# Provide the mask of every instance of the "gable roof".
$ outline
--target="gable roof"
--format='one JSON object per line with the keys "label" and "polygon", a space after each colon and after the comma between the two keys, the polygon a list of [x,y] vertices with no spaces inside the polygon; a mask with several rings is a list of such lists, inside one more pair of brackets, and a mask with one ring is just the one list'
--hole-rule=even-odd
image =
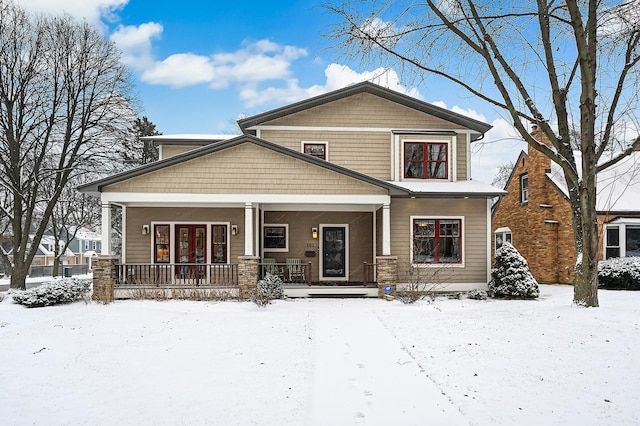
{"label": "gable roof", "polygon": [[[634,212],[640,212],[640,152],[635,151],[617,163],[598,173],[597,178],[596,209],[598,213],[608,213],[619,212],[623,213]],[[553,182],[568,199],[569,194],[562,168],[553,161],[550,172],[545,175]],[[581,151],[574,151],[574,156],[578,165],[581,161]],[[581,169],[577,168],[580,175]],[[603,162],[609,158],[603,158]]]}
{"label": "gable roof", "polygon": [[322,105],[360,93],[368,93],[425,113],[478,132],[472,136],[472,141],[481,138],[492,126],[482,122],[431,104],[393,90],[365,81],[295,103],[242,119],[237,122],[243,132],[247,133],[249,128],[279,118]]}
{"label": "gable roof", "polygon": [[410,196],[410,191],[388,182],[352,170],[318,158],[299,152],[251,135],[242,135],[234,138],[217,142],[164,159],[77,187],[79,191],[98,197],[104,187],[168,167],[182,163],[209,154],[224,150],[245,143],[251,143],[321,167],[388,190],[390,195],[401,196]]}

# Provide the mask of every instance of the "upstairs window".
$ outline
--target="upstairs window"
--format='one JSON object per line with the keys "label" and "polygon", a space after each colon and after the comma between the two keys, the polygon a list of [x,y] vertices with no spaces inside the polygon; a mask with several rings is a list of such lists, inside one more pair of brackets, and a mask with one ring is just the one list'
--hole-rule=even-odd
{"label": "upstairs window", "polygon": [[448,160],[447,143],[416,142],[408,142],[404,144],[404,178],[429,179],[448,179]]}
{"label": "upstairs window", "polygon": [[520,191],[521,203],[527,203],[529,199],[529,191],[528,178],[528,174],[524,173],[526,174],[521,175],[520,178]]}
{"label": "upstairs window", "polygon": [[302,148],[304,153],[323,160],[327,160],[327,142],[302,142],[303,147]]}

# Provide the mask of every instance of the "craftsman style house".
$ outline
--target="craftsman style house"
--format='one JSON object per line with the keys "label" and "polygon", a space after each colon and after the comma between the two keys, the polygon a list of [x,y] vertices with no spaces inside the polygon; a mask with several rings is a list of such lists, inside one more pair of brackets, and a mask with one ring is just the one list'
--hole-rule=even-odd
{"label": "craftsman style house", "polygon": [[471,180],[470,145],[490,129],[489,125],[368,82],[364,82],[238,121],[243,134],[236,137],[194,136],[149,136],[160,148],[160,161],[85,185],[80,190],[100,197],[103,208],[102,255],[110,255],[110,206],[116,204],[123,207],[122,271],[119,282],[135,283],[143,274],[157,284],[196,282],[204,285],[245,276],[247,262],[256,261],[261,271],[280,275],[286,283],[285,293],[295,296],[326,293],[380,295],[380,275],[385,275],[385,284],[400,285],[419,279],[450,291],[484,287],[488,282],[491,265],[491,200],[505,191]]}
{"label": "craftsman style house", "polygon": [[[503,241],[510,241],[527,260],[532,273],[539,282],[573,284],[576,256],[572,223],[572,215],[567,187],[562,169],[547,157],[532,148],[527,153],[521,152],[504,189],[508,192],[494,207],[492,223],[494,238],[494,249],[500,246]],[[640,256],[640,152],[633,152],[630,156],[597,175],[597,207],[601,258]],[[538,132],[534,126],[533,136],[541,142],[549,144],[542,132]],[[580,152],[574,152],[578,161]]]}

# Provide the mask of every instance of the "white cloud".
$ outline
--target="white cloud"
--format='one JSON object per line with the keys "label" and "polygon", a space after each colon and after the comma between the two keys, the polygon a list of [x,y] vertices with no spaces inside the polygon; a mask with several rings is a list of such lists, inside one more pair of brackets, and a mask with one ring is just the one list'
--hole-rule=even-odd
{"label": "white cloud", "polygon": [[380,68],[370,71],[358,72],[345,65],[332,63],[325,70],[326,81],[324,85],[314,85],[306,88],[300,87],[297,79],[287,79],[287,86],[282,88],[269,87],[264,89],[258,89],[253,86],[244,88],[239,95],[248,107],[271,103],[289,103],[298,101],[345,87],[351,84],[367,81],[371,81],[384,87],[421,99],[418,89],[414,87],[408,89],[402,85],[396,72],[392,69]]}
{"label": "white cloud", "polygon": [[81,18],[101,29],[106,30],[103,20],[114,20],[115,14],[125,6],[129,0],[17,0],[17,3],[30,10],[35,11],[55,14],[66,13],[77,18]]}
{"label": "white cloud", "polygon": [[499,118],[490,123],[494,127],[486,133],[484,138],[480,141],[473,142],[471,150],[471,170],[472,178],[486,183],[491,183],[497,173],[500,166],[516,161],[521,151],[527,151],[527,145],[511,124],[502,118]]}
{"label": "white cloud", "polygon": [[110,38],[119,48],[123,53],[123,62],[134,70],[141,71],[153,67],[154,61],[152,54],[152,40],[160,37],[164,27],[159,23],[150,22],[137,26],[119,26]]}
{"label": "white cloud", "polygon": [[161,62],[154,64],[152,68],[145,70],[142,75],[142,80],[152,84],[164,84],[176,87],[182,87],[204,83],[211,81],[215,74],[214,68],[207,57],[187,53],[171,55]]}

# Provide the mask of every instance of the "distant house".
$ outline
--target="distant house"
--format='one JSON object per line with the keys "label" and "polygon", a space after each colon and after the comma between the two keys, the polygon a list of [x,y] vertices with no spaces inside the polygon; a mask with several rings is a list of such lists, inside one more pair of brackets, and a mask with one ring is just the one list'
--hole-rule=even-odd
{"label": "distant house", "polygon": [[123,233],[120,283],[178,285],[186,281],[209,286],[214,280],[242,278],[243,264],[257,258],[263,271],[273,271],[285,279],[287,294],[298,296],[320,293],[380,295],[382,288],[376,288],[376,278],[394,270],[393,284],[403,285],[422,275],[425,280],[438,280],[442,287],[452,291],[486,287],[491,269],[491,198],[502,195],[504,191],[471,179],[470,160],[471,144],[490,129],[489,125],[377,85],[365,82],[240,120],[242,135],[235,137],[172,135],[148,137],[160,146],[160,161],[85,185],[80,190],[100,197],[103,208],[102,254],[110,254],[110,206],[114,203],[123,207]]}
{"label": "distant house", "polygon": [[[504,189],[509,193],[495,205],[492,222],[494,250],[504,241],[510,241],[527,260],[534,276],[539,282],[558,283],[573,283],[576,258],[572,220],[572,213],[568,197],[568,192],[562,169],[543,154],[530,147],[527,153],[521,152]],[[640,152],[633,152],[630,156],[597,176],[597,207],[601,258],[633,256],[640,256]],[[547,141],[543,134],[534,130],[533,136],[541,142]],[[580,153],[576,151],[575,155],[578,161]]]}
{"label": "distant house", "polygon": [[87,264],[89,271],[91,268],[92,259],[100,253],[102,248],[102,234],[86,228],[80,228],[69,245],[69,249],[75,254],[77,264]]}

